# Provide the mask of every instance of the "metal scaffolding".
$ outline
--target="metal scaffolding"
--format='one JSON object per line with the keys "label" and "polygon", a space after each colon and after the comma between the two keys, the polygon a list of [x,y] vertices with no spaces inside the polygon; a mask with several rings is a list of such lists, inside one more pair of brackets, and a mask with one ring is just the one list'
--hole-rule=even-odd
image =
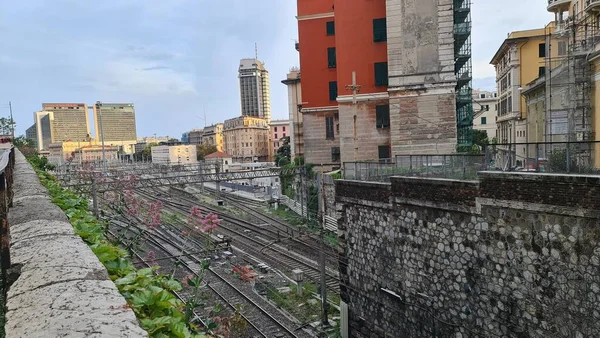
{"label": "metal scaffolding", "polygon": [[470,0],[454,0],[454,43],[455,65],[455,72],[457,80],[456,91],[456,101],[457,135],[458,147],[470,147],[472,143],[473,113],[472,90],[472,64],[471,41],[471,5]]}

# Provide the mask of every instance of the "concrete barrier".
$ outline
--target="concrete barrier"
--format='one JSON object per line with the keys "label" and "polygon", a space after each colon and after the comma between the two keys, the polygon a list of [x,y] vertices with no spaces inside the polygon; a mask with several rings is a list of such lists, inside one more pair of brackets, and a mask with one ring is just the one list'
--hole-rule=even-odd
{"label": "concrete barrier", "polygon": [[7,292],[6,337],[148,337],[147,333],[139,326],[133,311],[126,306],[126,302],[114,284],[108,277],[107,271],[90,249],[74,231],[63,211],[51,202],[47,190],[41,184],[36,174],[21,153],[17,151],[14,175],[14,194],[13,205],[8,214],[11,236],[12,269],[17,278]]}

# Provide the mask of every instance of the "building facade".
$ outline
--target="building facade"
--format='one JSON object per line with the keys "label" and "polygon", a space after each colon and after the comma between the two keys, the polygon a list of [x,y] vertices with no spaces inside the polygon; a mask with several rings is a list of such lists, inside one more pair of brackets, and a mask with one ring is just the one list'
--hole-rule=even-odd
{"label": "building facade", "polygon": [[176,165],[197,164],[197,153],[195,145],[176,145],[172,146],[164,145],[156,146],[151,148],[152,159],[152,163],[163,165]]}
{"label": "building facade", "polygon": [[128,103],[104,103],[98,102],[93,106],[94,114],[94,121],[96,128],[96,139],[101,142],[104,138],[104,145],[110,145],[119,147],[122,151],[128,154],[133,154],[135,150],[135,145],[137,141],[135,110],[134,104]]}
{"label": "building facade", "polygon": [[226,120],[223,125],[224,152],[232,156],[233,160],[237,162],[264,162],[269,160],[269,125],[265,119],[243,116],[232,119]]}
{"label": "building facade", "polygon": [[[48,154],[48,158],[49,162],[55,164],[60,165],[70,161],[74,161],[75,153],[80,149],[84,147],[90,147],[99,146],[96,140],[91,138],[87,141],[66,141],[54,143],[49,144],[47,148]],[[80,156],[78,159],[79,160],[83,159]]]}
{"label": "building facade", "polygon": [[[91,137],[88,109],[87,103],[42,103],[42,117],[48,117],[51,130],[51,143],[66,141],[84,141]],[[51,114],[47,114],[44,112],[51,112]]]}
{"label": "building facade", "polygon": [[232,164],[233,160],[232,156],[225,153],[221,151],[216,152],[205,156],[204,160],[203,173],[215,173],[218,167],[219,172],[229,172]]}
{"label": "building facade", "polygon": [[364,2],[333,0],[322,1],[298,0],[298,20],[300,60],[305,153],[306,161],[310,163],[338,164],[356,160],[387,160],[398,154],[421,153],[453,153],[458,145],[469,145],[472,122],[470,28],[470,3],[465,0],[441,0],[437,2],[419,2],[406,0],[370,1]]}
{"label": "building facade", "polygon": [[[550,51],[547,45],[547,37],[553,34],[555,27],[553,22],[544,28],[512,32],[500,47],[490,63],[495,66],[498,102],[497,133],[498,143],[505,145],[498,147],[499,151],[505,153],[499,156],[498,166],[504,168],[517,166],[522,167],[527,166],[529,162],[534,161],[533,157],[526,145],[516,143],[524,143],[530,140],[528,125],[528,112],[526,98],[523,94],[528,84],[541,77],[546,77],[546,56]],[[557,57],[560,51],[552,49],[553,56]],[[540,115],[533,117],[531,121],[535,119]]]}
{"label": "building facade", "polygon": [[270,161],[274,161],[275,155],[280,147],[283,143],[282,139],[290,136],[290,120],[272,120],[269,125],[270,129],[269,138],[269,155]]}
{"label": "building facade", "polygon": [[477,90],[473,90],[473,106],[474,110],[473,127],[474,130],[478,130],[485,131],[490,142],[496,138],[496,121],[498,109],[498,100],[496,92]]}
{"label": "building facade", "polygon": [[284,84],[288,87],[288,106],[290,126],[290,130],[289,134],[290,138],[291,154],[291,158],[300,157],[304,157],[304,139],[303,116],[301,112],[302,104],[301,79],[300,68],[293,67],[287,75],[286,79],[281,81]]}
{"label": "building facade", "polygon": [[30,140],[32,141],[35,148],[37,149],[38,147],[37,141],[38,143],[37,136],[37,127],[35,123],[33,125],[26,130],[26,134],[25,135],[26,139]]}
{"label": "building facade", "polygon": [[92,162],[96,163],[101,162],[105,158],[107,162],[112,162],[118,160],[118,154],[119,148],[112,146],[92,145],[87,145],[75,150],[73,154],[73,159],[71,160],[75,163],[88,163]]}
{"label": "building facade", "polygon": [[190,144],[197,145],[202,144],[204,131],[202,130],[204,129],[193,129],[187,133],[188,135],[188,144]]}
{"label": "building facade", "polygon": [[202,144],[210,145],[211,146],[215,146],[219,152],[223,151],[223,142],[224,144],[223,135],[223,123],[218,123],[213,125],[205,127],[203,130],[203,135]]}
{"label": "building facade", "polygon": [[260,117],[270,122],[271,116],[270,88],[269,79],[269,74],[263,62],[260,61],[255,58],[253,59],[248,58],[240,61],[239,69],[240,95],[242,116]]}
{"label": "building facade", "polygon": [[[547,38],[548,50],[557,51],[558,55],[547,53],[546,67],[552,71],[537,82],[544,82],[545,111],[544,122],[541,127],[545,141],[585,142],[570,146],[578,165],[600,168],[600,145],[586,142],[600,140],[600,31],[600,1],[580,0],[564,1],[548,0],[547,11],[555,14],[554,31],[551,37]],[[552,153],[550,149],[545,149],[544,157],[550,157]],[[536,87],[536,83],[532,83],[532,87]]]}

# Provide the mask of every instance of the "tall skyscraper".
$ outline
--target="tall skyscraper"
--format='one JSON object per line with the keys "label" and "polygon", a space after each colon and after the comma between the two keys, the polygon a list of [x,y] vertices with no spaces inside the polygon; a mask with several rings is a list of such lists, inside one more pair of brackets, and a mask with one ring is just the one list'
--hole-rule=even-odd
{"label": "tall skyscraper", "polygon": [[96,131],[96,138],[100,143],[103,137],[105,145],[120,146],[125,153],[134,153],[137,140],[136,128],[135,111],[134,104],[130,103],[104,103],[98,102],[93,106],[94,114],[94,123]]}
{"label": "tall skyscraper", "polygon": [[265,67],[264,63],[255,58],[253,59],[241,59],[239,69],[240,91],[241,104],[242,112],[242,116],[247,116],[263,118],[270,122],[271,114],[270,91],[268,70]]}
{"label": "tall skyscraper", "polygon": [[[83,103],[43,103],[40,118],[48,118],[51,131],[51,137],[43,137],[50,139],[52,143],[66,141],[82,141],[89,137],[90,133],[90,128],[87,104]],[[51,111],[51,115],[46,113]]]}

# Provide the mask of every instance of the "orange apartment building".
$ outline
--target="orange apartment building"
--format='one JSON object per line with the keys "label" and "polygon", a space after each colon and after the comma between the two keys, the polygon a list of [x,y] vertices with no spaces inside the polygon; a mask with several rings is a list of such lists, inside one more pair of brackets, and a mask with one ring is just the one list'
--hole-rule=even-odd
{"label": "orange apartment building", "polygon": [[[470,83],[470,9],[466,0],[441,0],[434,2],[403,0],[370,1],[322,0],[297,0],[299,41],[296,46],[300,54],[301,81],[305,158],[308,163],[340,166],[344,162],[391,159],[397,154],[454,153],[458,144],[469,142],[465,136],[460,139],[460,130],[469,131],[472,126],[472,107]],[[463,27],[467,35],[457,36]]]}

